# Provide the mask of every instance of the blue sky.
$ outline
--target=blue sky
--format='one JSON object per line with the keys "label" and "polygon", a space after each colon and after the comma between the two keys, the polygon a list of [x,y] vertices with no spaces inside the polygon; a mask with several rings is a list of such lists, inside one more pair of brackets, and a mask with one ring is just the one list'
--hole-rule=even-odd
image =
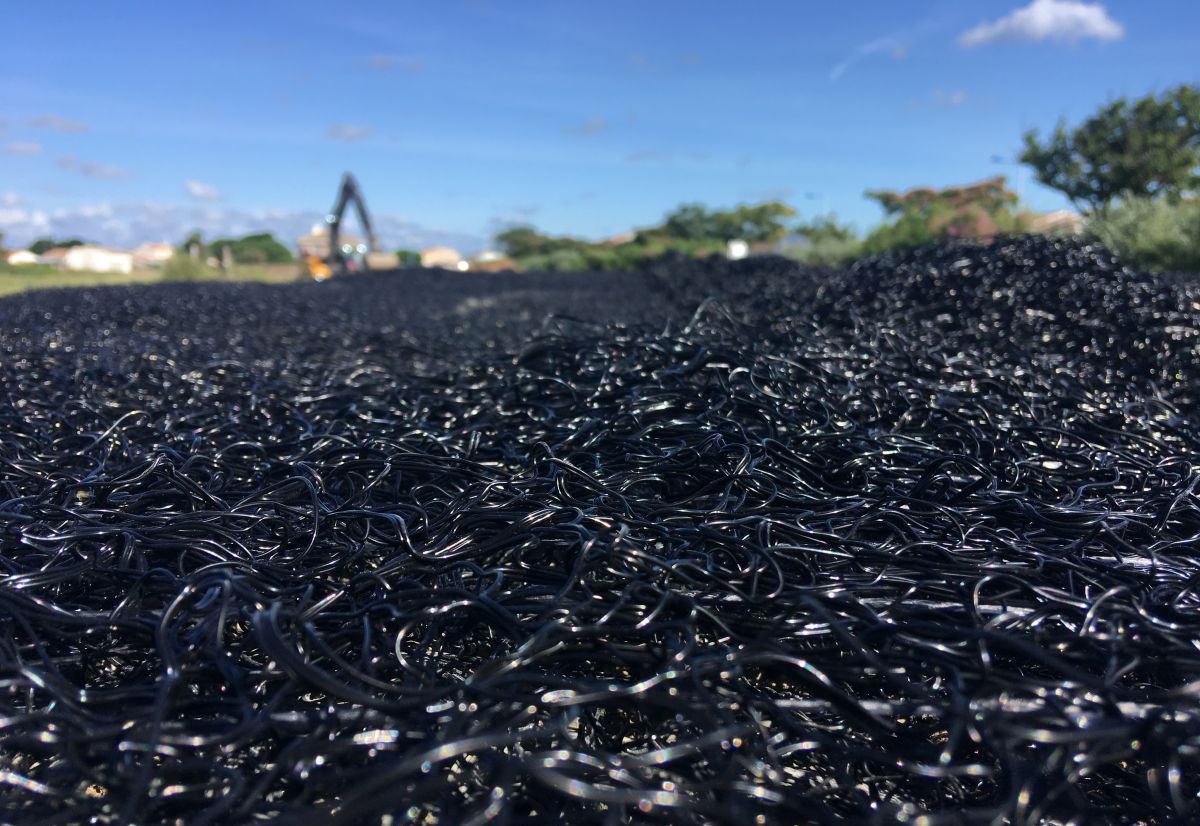
{"label": "blue sky", "polygon": [[1060,198],[992,158],[1014,156],[1023,130],[1082,118],[1113,96],[1142,94],[1200,78],[1200,3],[1193,1],[1008,0],[829,3],[801,2],[571,2],[567,0],[332,3],[263,0],[249,3],[23,3],[9,17],[0,70],[0,225],[9,246],[45,233],[73,233],[111,244],[178,239],[194,226],[213,234],[267,229],[292,236],[325,213],[342,170],[354,171],[389,244],[449,242],[471,250],[508,222],[526,221],[549,231],[597,238],[655,222],[681,201],[701,201],[716,206],[780,197],[807,215],[830,210],[866,230],[880,218],[863,190],[963,183],[1007,171],[1030,206],[1044,211],[1065,205]]}

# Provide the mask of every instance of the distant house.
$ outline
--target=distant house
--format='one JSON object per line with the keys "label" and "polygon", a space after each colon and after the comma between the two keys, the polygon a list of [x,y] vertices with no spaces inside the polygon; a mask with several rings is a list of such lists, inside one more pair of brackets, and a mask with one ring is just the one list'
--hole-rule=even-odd
{"label": "distant house", "polygon": [[1063,209],[1048,213],[1035,216],[1031,224],[1031,230],[1035,232],[1053,234],[1077,235],[1083,232],[1084,220],[1080,215],[1070,210]]}
{"label": "distant house", "polygon": [[469,269],[473,272],[498,272],[515,269],[515,263],[497,250],[483,250],[472,257],[469,261]]}
{"label": "distant house", "polygon": [[436,246],[421,250],[421,266],[428,268],[436,268],[453,269],[464,271],[469,268],[469,264],[458,251],[448,247]]}
{"label": "distant house", "polygon": [[68,248],[62,247],[56,247],[48,250],[38,256],[37,262],[41,264],[63,267]]}
{"label": "distant house", "polygon": [[57,248],[49,250],[38,259],[40,263],[50,264],[74,271],[112,272],[129,273],[133,269],[133,253],[92,245],[82,245],[68,248]]}
{"label": "distant house", "polygon": [[141,267],[154,267],[163,265],[172,258],[175,253],[175,248],[169,243],[143,243],[132,252],[134,264]]}
{"label": "distant house", "polygon": [[16,250],[7,254],[6,258],[6,262],[11,265],[26,265],[37,264],[40,258],[34,253],[28,250]]}
{"label": "distant house", "polygon": [[[329,259],[330,253],[330,236],[327,224],[317,224],[312,227],[310,233],[297,239],[297,248],[302,258],[311,255],[323,260]],[[339,232],[339,242],[344,253],[355,251],[361,246],[365,246],[365,241],[361,237]]]}

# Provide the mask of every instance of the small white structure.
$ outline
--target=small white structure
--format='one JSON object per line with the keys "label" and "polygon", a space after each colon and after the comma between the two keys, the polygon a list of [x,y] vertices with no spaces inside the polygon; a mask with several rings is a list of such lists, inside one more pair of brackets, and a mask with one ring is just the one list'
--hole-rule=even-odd
{"label": "small white structure", "polygon": [[175,249],[171,244],[163,242],[159,243],[146,242],[138,246],[132,253],[135,265],[146,267],[154,267],[161,266],[171,259],[175,253]]}
{"label": "small white structure", "polygon": [[463,271],[468,269],[469,265],[458,251],[448,247],[436,246],[421,251],[421,267],[452,269]]}
{"label": "small white structure", "polygon": [[745,240],[739,239],[734,239],[727,242],[727,257],[731,260],[740,260],[748,257],[750,250],[750,246]]}
{"label": "small white structure", "polygon": [[[309,234],[297,239],[297,247],[302,258],[311,255],[323,260],[329,259],[330,253],[330,234],[328,224],[319,223],[314,224]],[[366,253],[366,247],[364,239],[349,233],[339,232],[339,243],[345,256],[355,252]]]}
{"label": "small white structure", "polygon": [[1077,235],[1082,233],[1084,226],[1084,221],[1081,215],[1070,210],[1063,209],[1035,216],[1032,222],[1031,229],[1036,232],[1052,234]]}
{"label": "small white structure", "polygon": [[11,265],[26,265],[37,264],[39,260],[38,256],[34,253],[26,249],[10,252],[6,257],[7,263]]}
{"label": "small white structure", "polygon": [[67,270],[82,271],[131,273],[133,267],[133,253],[92,245],[69,247],[62,259],[63,265]]}

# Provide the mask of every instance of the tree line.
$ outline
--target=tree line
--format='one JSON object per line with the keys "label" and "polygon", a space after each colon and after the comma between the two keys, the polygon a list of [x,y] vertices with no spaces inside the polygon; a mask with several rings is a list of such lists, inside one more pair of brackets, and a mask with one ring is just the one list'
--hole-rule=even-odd
{"label": "tree line", "polygon": [[[1182,85],[1135,100],[1115,99],[1074,128],[1061,120],[1047,137],[1034,130],[1023,135],[1019,161],[1031,168],[1036,180],[1066,196],[1085,222],[1085,233],[1102,241],[1134,265],[1155,269],[1200,270],[1200,87]],[[539,270],[629,269],[668,251],[695,256],[724,253],[729,240],[740,239],[753,245],[774,245],[778,250],[811,264],[837,266],[861,255],[956,238],[979,239],[1036,231],[1061,231],[1024,209],[1002,175],[973,184],[939,189],[923,187],[903,192],[873,189],[865,194],[883,207],[884,221],[864,236],[831,214],[800,222],[792,208],[779,200],[715,210],[700,204],[684,204],[666,215],[660,224],[635,231],[628,237],[596,242],[565,236],[549,236],[528,225],[511,227],[495,236],[500,248],[521,268]]]}

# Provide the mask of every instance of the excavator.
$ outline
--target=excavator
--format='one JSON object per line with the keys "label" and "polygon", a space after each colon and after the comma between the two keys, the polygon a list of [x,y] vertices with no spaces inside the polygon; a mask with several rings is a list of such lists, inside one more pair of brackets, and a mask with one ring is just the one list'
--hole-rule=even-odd
{"label": "excavator", "polygon": [[[327,257],[323,259],[317,255],[307,254],[302,257],[303,274],[317,281],[322,281],[334,275],[343,275],[360,269],[373,270],[384,270],[393,269],[398,265],[395,256],[380,250],[361,191],[353,175],[348,172],[343,175],[334,207],[327,216],[329,242]],[[341,223],[346,210],[352,201],[368,243],[355,249],[343,244],[341,240]]]}

